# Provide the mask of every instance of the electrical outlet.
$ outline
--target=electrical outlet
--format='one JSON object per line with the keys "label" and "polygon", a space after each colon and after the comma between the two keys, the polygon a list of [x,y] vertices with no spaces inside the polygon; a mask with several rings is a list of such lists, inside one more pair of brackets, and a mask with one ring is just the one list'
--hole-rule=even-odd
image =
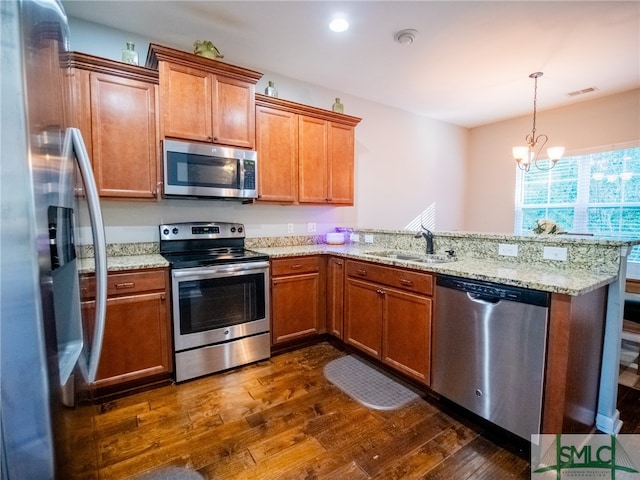
{"label": "electrical outlet", "polygon": [[292,223],[288,223],[287,226],[287,233],[291,234],[294,233],[294,224]]}
{"label": "electrical outlet", "polygon": [[349,237],[350,242],[360,242],[360,238],[359,234],[355,233],[350,233],[350,239]]}
{"label": "electrical outlet", "polygon": [[374,243],[374,235],[370,234],[365,234],[365,243]]}
{"label": "electrical outlet", "polygon": [[516,244],[499,244],[498,254],[500,255],[507,256],[517,257],[518,255],[518,245]]}
{"label": "electrical outlet", "polygon": [[567,248],[561,247],[544,247],[543,252],[543,258],[550,260],[567,261]]}
{"label": "electrical outlet", "polygon": [[316,223],[312,222],[308,222],[307,225],[307,232],[309,233],[316,232]]}

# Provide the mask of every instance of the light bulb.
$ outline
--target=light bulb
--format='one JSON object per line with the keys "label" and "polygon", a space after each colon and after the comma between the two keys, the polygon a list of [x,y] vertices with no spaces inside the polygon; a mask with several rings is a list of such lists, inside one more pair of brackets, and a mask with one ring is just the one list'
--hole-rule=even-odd
{"label": "light bulb", "polygon": [[343,32],[347,30],[349,26],[349,24],[347,20],[343,18],[336,18],[330,22],[329,27],[332,31],[337,32]]}
{"label": "light bulb", "polygon": [[562,156],[564,153],[565,148],[561,146],[557,146],[555,147],[550,147],[547,149],[547,153],[550,160],[555,161],[559,160]]}

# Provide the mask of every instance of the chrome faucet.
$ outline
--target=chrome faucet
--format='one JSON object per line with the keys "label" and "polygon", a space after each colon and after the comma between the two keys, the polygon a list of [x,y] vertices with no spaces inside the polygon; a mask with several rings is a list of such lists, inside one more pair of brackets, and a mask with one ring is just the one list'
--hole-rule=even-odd
{"label": "chrome faucet", "polygon": [[420,238],[421,235],[426,241],[426,254],[429,255],[433,254],[434,252],[433,234],[430,230],[423,227],[423,231],[419,233],[416,234],[415,238]]}

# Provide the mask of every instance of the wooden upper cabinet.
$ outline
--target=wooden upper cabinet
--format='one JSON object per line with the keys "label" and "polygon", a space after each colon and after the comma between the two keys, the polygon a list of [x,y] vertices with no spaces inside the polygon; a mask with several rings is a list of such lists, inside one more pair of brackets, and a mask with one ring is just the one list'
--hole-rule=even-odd
{"label": "wooden upper cabinet", "polygon": [[354,142],[355,127],[362,119],[259,94],[256,96],[256,134],[258,141],[257,147],[259,162],[259,201],[272,201],[297,203],[354,205]]}
{"label": "wooden upper cabinet", "polygon": [[212,103],[211,96],[212,92],[211,83],[212,79],[210,74],[197,69],[165,62],[161,62],[159,66],[159,74],[162,79],[160,86],[160,109],[162,117],[162,125],[164,136],[205,141],[212,141]]}
{"label": "wooden upper cabinet", "polygon": [[298,123],[297,114],[268,107],[257,106],[256,111],[256,148],[259,153],[258,188],[258,200],[286,203],[293,203],[297,200],[298,130]]}
{"label": "wooden upper cabinet", "polygon": [[327,160],[328,156],[327,147],[328,143],[327,132],[327,122],[323,120],[299,115],[299,203],[325,203],[329,201],[327,192],[328,170]]}
{"label": "wooden upper cabinet", "polygon": [[73,52],[69,55],[71,59],[71,124],[80,128],[90,157],[99,195],[103,197],[130,198],[155,198],[157,194],[158,158],[156,119],[156,93],[158,77],[156,72],[140,67]]}
{"label": "wooden upper cabinet", "polygon": [[201,141],[244,148],[255,148],[255,85],[262,75],[261,73],[163,46],[150,44],[146,67],[158,69],[160,78],[160,94],[159,103],[161,123],[161,136],[189,140]]}
{"label": "wooden upper cabinet", "polygon": [[248,148],[255,148],[255,106],[254,99],[256,85],[246,82],[217,75],[211,80],[214,87],[213,130],[213,139],[215,143]]}
{"label": "wooden upper cabinet", "polygon": [[329,202],[335,204],[340,204],[353,205],[354,201],[354,127],[349,125],[338,124],[331,122],[328,126],[328,155],[327,162],[328,168],[327,193]]}
{"label": "wooden upper cabinet", "polygon": [[299,116],[299,203],[322,203],[354,205],[354,126],[346,125],[304,116]]}

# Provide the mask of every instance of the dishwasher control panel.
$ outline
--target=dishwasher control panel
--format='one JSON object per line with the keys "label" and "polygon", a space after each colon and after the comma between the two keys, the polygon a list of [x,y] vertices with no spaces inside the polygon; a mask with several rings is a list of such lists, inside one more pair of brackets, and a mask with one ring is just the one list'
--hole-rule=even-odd
{"label": "dishwasher control panel", "polygon": [[443,287],[463,291],[474,295],[493,299],[497,299],[543,306],[549,306],[550,294],[546,292],[518,287],[512,286],[502,285],[494,283],[449,276],[443,275],[439,275],[436,280],[436,284]]}

